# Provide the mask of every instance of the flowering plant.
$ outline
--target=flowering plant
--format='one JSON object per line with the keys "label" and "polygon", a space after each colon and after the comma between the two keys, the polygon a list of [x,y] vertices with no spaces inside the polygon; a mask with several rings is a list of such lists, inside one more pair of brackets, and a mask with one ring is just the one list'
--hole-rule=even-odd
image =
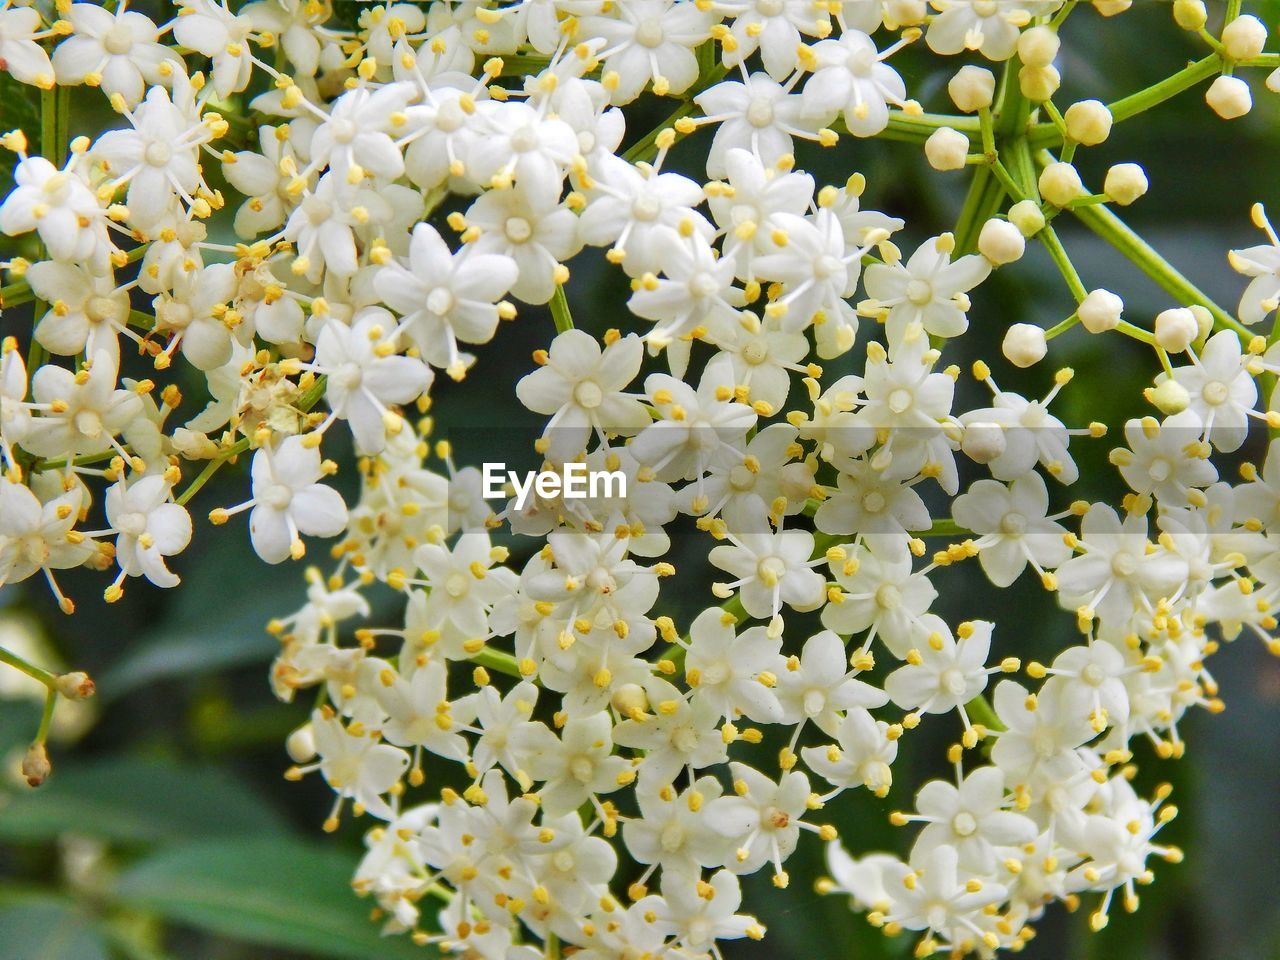
{"label": "flowering plant", "polygon": [[[1139,164],[1117,162],[1091,187],[1075,161],[1104,151],[1113,128],[1194,87],[1223,121],[1249,113],[1253,80],[1280,90],[1280,54],[1265,52],[1267,28],[1235,0],[1211,23],[1201,0],[1175,0],[1172,18],[1205,45],[1202,59],[1111,103],[1062,96],[1060,28],[1088,16],[1090,34],[1124,33],[1129,0],[470,0],[339,9],[319,0],[182,0],[154,18],[126,3],[2,3],[0,61],[39,110],[40,129],[3,133],[15,167],[0,219],[9,247],[0,382],[0,584],[42,577],[66,614],[76,609],[57,572],[89,566],[113,603],[137,580],[178,588],[173,564],[196,536],[243,536],[266,565],[329,552],[308,574],[307,603],[270,623],[281,644],[269,680],[279,699],[313,698],[310,716],[288,738],[290,780],[318,773],[334,794],[325,830],[351,815],[373,821],[352,886],[374,902],[382,931],[470,958],[719,956],[721,940],[765,937],[738,879],[762,870],[783,890],[799,843],[826,844],[825,893],[842,895],[887,935],[909,934],[918,956],[1022,949],[1053,902],[1086,903],[1096,930],[1182,853],[1158,836],[1175,814],[1167,786],[1137,790],[1135,758],[1180,758],[1186,711],[1223,707],[1205,658],[1244,633],[1275,649],[1280,415],[1271,396],[1280,360],[1270,319],[1280,303],[1280,242],[1258,204],[1251,218],[1267,242],[1223,255],[1248,281],[1234,310],[1218,305],[1119,218],[1149,187]],[[1001,360],[1041,383],[1032,396],[999,387],[990,362],[958,364],[970,326],[1003,324],[979,290],[1037,246],[1058,270],[1075,306],[1059,323],[1004,325]],[[1113,425],[1058,413],[1073,370],[1044,371],[1057,338],[1138,341],[1151,368],[1139,415]],[[459,465],[431,413],[440,391],[493,411],[523,408],[540,424],[520,440],[540,458],[539,482],[492,499],[479,464]],[[858,171],[860,142],[879,138],[916,145],[936,172],[970,182],[953,231],[916,239]],[[1079,636],[1044,665],[1019,653],[1017,601],[949,623],[934,609],[951,567],[977,564],[993,588],[1052,593]],[[914,832],[903,856],[874,852],[825,820],[850,790],[889,798],[900,747],[931,727],[945,732],[951,776],[894,788],[906,801],[883,815]],[[1169,305],[1153,317],[1132,315],[1116,291],[1090,287],[1058,238],[1059,219],[1079,219],[1161,286]],[[0,659],[47,687],[46,713],[22,766],[33,787],[51,771],[45,738],[57,703],[94,692],[85,673],[56,674],[0,647]],[[485,363],[545,304],[551,317],[512,397],[486,384]],[[606,321],[571,312],[575,272],[594,258],[627,278],[629,297]],[[1119,497],[1073,499],[1079,451],[1111,434]],[[201,503],[213,474],[247,462],[242,499]],[[571,496],[573,465],[620,480],[617,490]],[[843,171],[837,183],[806,173],[806,155]],[[669,584],[701,611],[677,624]],[[645,135],[636,120],[656,106],[670,115]],[[105,100],[115,115],[81,128]],[[332,478],[359,477],[346,498]]]}

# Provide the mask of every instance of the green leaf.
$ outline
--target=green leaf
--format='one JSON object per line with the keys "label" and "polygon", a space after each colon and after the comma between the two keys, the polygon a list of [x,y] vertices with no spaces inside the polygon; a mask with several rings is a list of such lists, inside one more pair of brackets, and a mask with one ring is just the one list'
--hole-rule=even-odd
{"label": "green leaf", "polygon": [[17,895],[0,898],[0,960],[107,960],[108,955],[103,939],[92,920],[82,914],[69,902],[53,896],[33,895]]}
{"label": "green leaf", "polygon": [[370,902],[359,899],[349,887],[356,863],[349,854],[299,841],[274,838],[199,843],[162,852],[133,867],[120,878],[114,893],[127,905],[159,914],[163,919],[245,941],[343,960],[392,960],[434,957],[406,937],[381,937],[378,926],[369,920]]}
{"label": "green leaf", "polygon": [[0,794],[0,840],[15,842],[41,842],[68,832],[121,843],[166,844],[213,836],[235,836],[283,833],[286,829],[276,812],[240,781],[216,769],[188,767],[162,761],[115,757],[107,761],[63,763],[41,790]]}

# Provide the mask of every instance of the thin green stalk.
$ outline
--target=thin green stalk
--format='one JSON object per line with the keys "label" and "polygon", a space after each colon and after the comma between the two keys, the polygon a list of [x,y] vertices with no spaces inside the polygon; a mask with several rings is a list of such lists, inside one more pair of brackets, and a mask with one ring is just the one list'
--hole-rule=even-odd
{"label": "thin green stalk", "polygon": [[563,285],[557,285],[550,303],[550,308],[557,333],[562,333],[575,328]]}
{"label": "thin green stalk", "polygon": [[8,665],[16,669],[52,690],[56,690],[56,676],[52,673],[31,663],[22,657],[0,646],[0,662]]}
{"label": "thin green stalk", "polygon": [[35,743],[42,744],[46,741],[59,694],[56,687],[49,687],[46,693],[41,720],[35,739]]}
{"label": "thin green stalk", "polygon": [[1000,720],[993,707],[984,695],[980,694],[965,704],[966,713],[970,716],[971,721],[978,723],[992,731],[1005,731],[1005,726]]}
{"label": "thin green stalk", "polygon": [[1077,303],[1082,302],[1087,295],[1087,291],[1075,267],[1052,226],[1047,226],[1037,235],[1049,253],[1055,264],[1058,268]]}
{"label": "thin green stalk", "polygon": [[1185,306],[1200,305],[1209,310],[1213,317],[1215,329],[1232,329],[1246,344],[1254,335],[1180,272],[1106,206],[1091,205],[1072,209],[1072,213],[1093,232],[1105,240],[1132,262],[1164,290]]}

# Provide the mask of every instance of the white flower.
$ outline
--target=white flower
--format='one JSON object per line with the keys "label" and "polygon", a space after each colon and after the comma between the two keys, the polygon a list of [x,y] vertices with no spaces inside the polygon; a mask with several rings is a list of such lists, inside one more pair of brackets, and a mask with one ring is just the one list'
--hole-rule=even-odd
{"label": "white flower", "polygon": [[33,420],[22,446],[30,452],[43,457],[71,457],[101,453],[113,449],[125,455],[116,439],[142,411],[140,396],[133,391],[117,388],[117,359],[102,349],[77,373],[49,363],[41,367],[32,375],[32,394],[41,415]]}
{"label": "white flower", "polygon": [[326,822],[326,829],[336,829],[338,816],[345,798],[353,799],[359,810],[385,820],[392,820],[395,812],[383,797],[399,782],[411,762],[404,750],[380,742],[366,732],[354,732],[335,717],[326,717],[320,710],[312,714],[312,729],[319,761],[309,767],[300,768],[299,773],[318,769],[338,797],[333,813]]}
{"label": "white flower", "polygon": [[943,55],[955,55],[967,50],[979,50],[988,60],[1001,61],[1009,59],[1016,50],[1020,29],[1037,16],[1048,14],[1061,6],[1061,0],[943,0],[934,4],[940,11],[932,20],[926,34],[926,41],[931,50]]}
{"label": "white flower", "polygon": [[[728,765],[735,784],[735,796],[725,796],[711,802],[708,823],[711,828],[736,844],[738,849],[726,866],[737,875],[753,873],[767,863],[772,863],[776,877],[786,878],[781,865],[796,848],[802,826],[814,827],[803,823],[803,817],[809,810],[810,789],[808,778],[799,771],[785,772],[777,783],[745,763],[733,762]],[[777,884],[785,886],[785,878]]]}
{"label": "white flower", "polygon": [[661,865],[664,876],[674,873],[696,873],[699,868],[721,865],[726,858],[728,844],[707,825],[712,803],[722,795],[722,787],[714,777],[705,775],[678,794],[668,786],[658,789],[649,789],[645,780],[635,792],[641,816],[626,821],[623,827],[623,838],[629,853],[640,863]]}
{"label": "white flower", "polygon": [[251,239],[261,233],[278,228],[284,223],[297,201],[288,188],[298,175],[284,170],[296,168],[298,158],[293,134],[300,121],[291,126],[260,126],[258,132],[260,152],[246,151],[224,154],[222,171],[227,181],[248,199],[237,209],[234,225],[237,235],[244,239]]}
{"label": "white flower", "polygon": [[[1240,340],[1233,331],[1225,330],[1211,336],[1198,356],[1189,352],[1193,363],[1173,369],[1172,379],[1186,390],[1189,397],[1188,411],[1192,412],[1203,425],[1205,437],[1220,451],[1227,453],[1237,450],[1245,441],[1248,431],[1248,420],[1257,401],[1258,391],[1249,366],[1249,357],[1242,357]],[[1163,373],[1156,381],[1161,383],[1166,377]]]}
{"label": "white flower", "polygon": [[810,49],[817,66],[803,89],[804,115],[825,124],[838,113],[842,113],[846,127],[854,136],[869,137],[878,134],[887,126],[889,117],[888,104],[904,107],[906,98],[905,84],[896,71],[883,62],[906,42],[901,41],[879,52],[870,37],[860,30],[846,30],[838,39],[821,40]]}
{"label": "white flower", "polygon": [[14,170],[15,187],[0,206],[0,229],[8,236],[16,236],[34,229],[55,261],[85,264],[96,275],[106,274],[110,268],[108,257],[111,249],[103,212],[93,192],[78,173],[79,158],[74,155],[65,168],[60,171],[42,156],[23,157]]}
{"label": "white flower", "polygon": [[514,180],[531,193],[558,197],[565,173],[578,155],[578,138],[573,129],[561,119],[545,115],[525,103],[481,101],[478,106],[485,108],[486,129],[484,135],[473,141],[465,163],[466,175],[475,183],[494,188],[509,188]]}
{"label": "white flower", "polygon": [[395,355],[392,335],[396,322],[390,312],[371,306],[358,313],[349,327],[334,319],[326,323],[316,341],[315,366],[326,374],[326,400],[334,416],[347,420],[356,441],[357,452],[364,454],[378,453],[385,445],[388,431],[397,432],[403,428],[403,420],[388,406],[413,402],[428,392],[433,379],[433,372],[419,358]]}
{"label": "white flower", "polygon": [[514,296],[530,304],[547,303],[564,278],[562,262],[575,255],[583,246],[578,237],[578,220],[572,211],[558,203],[556,195],[535,193],[522,185],[508,190],[493,190],[482,194],[467,211],[465,221],[467,228],[477,234],[470,244],[477,253],[498,254],[511,258],[518,267],[517,279],[510,290]]}
{"label": "white flower", "polygon": [[792,738],[793,747],[804,723],[812,722],[830,736],[837,736],[842,712],[857,708],[877,708],[889,702],[885,691],[856,678],[858,670],[849,670],[843,640],[832,630],[823,630],[806,641],[799,657],[789,658],[784,669],[777,676],[777,695],[783,709],[783,722],[797,728]]}
{"label": "white flower", "polygon": [[910,324],[918,322],[929,335],[947,338],[958,336],[968,328],[967,311],[970,303],[965,293],[986,279],[991,270],[990,262],[980,255],[967,255],[953,262],[950,257],[955,243],[948,234],[923,243],[905,264],[900,261],[871,265],[866,272],[866,289],[873,302],[868,307],[876,311],[886,311],[886,335],[891,345],[901,339]]}
{"label": "white flower", "polygon": [[54,88],[55,74],[47,54],[37,41],[50,34],[40,30],[41,22],[40,13],[36,8],[28,6],[11,7],[7,3],[5,8],[0,10],[0,61],[4,61],[6,71],[21,83],[34,85],[46,90]]}
{"label": "white flower", "polygon": [[[974,936],[974,918],[981,916],[983,908],[1003,902],[1007,895],[1007,889],[998,883],[979,881],[975,887],[967,870],[962,874],[959,868],[959,853],[953,846],[941,845],[912,856],[910,868],[904,864],[886,871],[890,876],[884,885],[892,906],[885,914],[886,921],[900,924],[908,929],[940,934],[949,943],[967,942]],[[987,946],[994,947],[999,941],[989,930],[981,938]]]}
{"label": "white flower", "polygon": [[942,780],[935,780],[925,784],[916,797],[917,816],[910,818],[927,824],[916,839],[913,855],[924,854],[940,846],[948,846],[958,851],[960,868],[979,874],[991,874],[996,866],[996,847],[1014,846],[1030,842],[1038,832],[1035,823],[1025,816],[1006,810],[1004,773],[997,767],[983,766],[973,771],[956,786]]}
{"label": "white flower", "polygon": [[384,224],[394,216],[387,192],[353,187],[334,173],[326,173],[290,214],[284,228],[283,236],[295,244],[298,255],[292,266],[294,274],[303,274],[313,282],[319,282],[324,270],[345,278],[355,273],[359,267],[356,231],[368,223]]}
{"label": "white flower", "polygon": [[686,701],[675,686],[660,678],[654,677],[645,682],[644,687],[652,712],[637,713],[617,725],[613,737],[619,745],[642,751],[644,757],[638,761],[638,772],[647,784],[657,787],[672,784],[683,770],[697,770],[724,763],[727,758],[727,741],[718,723],[723,715],[714,705],[704,700]]}
{"label": "white flower", "polygon": [[414,553],[414,562],[423,572],[423,585],[430,588],[424,611],[426,625],[433,630],[451,626],[466,639],[487,637],[487,612],[499,598],[510,591],[514,585],[515,574],[501,567],[491,569],[502,553],[491,548],[489,537],[485,532],[464,532],[451,549],[436,543],[425,543]]}
{"label": "white flower", "polygon": [[119,595],[119,587],[125,576],[144,576],[152,583],[161,587],[178,586],[179,578],[168,570],[163,558],[182,552],[189,543],[192,531],[190,515],[183,506],[171,502],[171,482],[162,475],[149,475],[127,483],[123,479],[107,489],[105,500],[106,515],[110,527],[117,532],[115,558],[120,567],[120,575],[108,590],[108,599]]}
{"label": "white flower", "polygon": [[76,487],[42,503],[30,489],[22,484],[6,480],[0,482],[0,584],[18,583],[40,570],[44,574],[64,613],[74,612],[74,604],[61,593],[51,571],[79,566],[91,558],[97,549],[93,541],[73,535],[73,528],[79,520],[83,502],[82,488]]}
{"label": "white flower", "polygon": [[446,665],[442,659],[431,660],[407,676],[397,673],[387,662],[370,659],[365,662],[365,670],[378,675],[377,683],[371,685],[374,696],[387,717],[382,726],[383,735],[387,742],[399,747],[413,749],[414,760],[409,775],[410,785],[419,785],[422,780],[420,762],[422,749],[457,762],[464,762],[467,755],[467,743],[456,727],[468,721],[471,717],[452,713],[446,690]]}
{"label": "white flower", "polygon": [[[835,734],[836,744],[803,748],[800,753],[807,767],[837,787],[835,793],[861,785],[880,797],[886,796],[892,783],[891,766],[897,756],[900,728],[891,728],[885,721],[876,721],[865,708],[854,707],[841,720]],[[831,800],[831,794],[823,800]]]}
{"label": "white flower", "polygon": [[904,549],[900,555],[882,556],[864,547],[856,547],[847,559],[831,561],[832,574],[842,591],[838,600],[827,604],[822,611],[822,623],[827,629],[843,635],[852,635],[866,631],[867,635],[861,646],[863,655],[869,650],[875,638],[879,637],[896,657],[905,657],[916,634],[916,626],[937,597],[937,592],[924,572],[912,573],[911,555]]}
{"label": "white flower", "polygon": [[[830,29],[828,11],[805,0],[734,0],[716,6],[734,11],[729,33],[736,42],[731,50],[727,44],[722,58],[727,65],[734,66],[743,62],[758,50],[768,75],[778,81],[786,80],[798,67],[797,50],[805,37],[825,37]],[[871,31],[878,23],[869,23],[860,8],[875,6],[879,4],[860,3],[851,5],[859,18],[857,22],[846,21],[841,25]],[[878,10],[874,18],[878,22]]]}
{"label": "white flower", "polygon": [[687,238],[668,236],[669,243],[660,255],[662,278],[646,273],[626,305],[636,316],[656,322],[645,338],[656,347],[665,347],[674,340],[703,329],[720,338],[728,336],[737,320],[742,302],[741,291],[733,286],[734,270],[732,261],[717,258],[716,252],[705,239],[695,233]]}
{"label": "white flower", "polygon": [[130,223],[145,232],[156,227],[171,207],[175,194],[190,207],[197,191],[204,186],[198,160],[200,147],[212,138],[212,130],[189,105],[189,83],[182,73],[175,71],[174,95],[160,86],[152,86],[140,107],[127,114],[133,129],[108,131],[99,138],[92,149],[92,156],[108,163],[113,187],[128,185],[127,201]]}
{"label": "white flower", "polygon": [[404,172],[404,159],[392,136],[406,131],[407,117],[404,110],[416,92],[409,83],[393,83],[375,89],[360,87],[346,92],[332,103],[328,119],[317,126],[310,143],[311,169],[321,169],[327,165],[335,176],[349,183],[358,183],[367,175],[392,181]]}
{"label": "white flower", "polygon": [[517,385],[516,394],[522,404],[534,412],[552,416],[542,433],[546,454],[556,461],[571,460],[584,450],[593,432],[603,439],[611,435],[633,435],[650,423],[648,412],[639,400],[622,392],[638,373],[643,359],[643,345],[638,337],[631,335],[613,340],[602,350],[595,338],[581,330],[571,329],[558,334],[552,342],[543,366],[522,378]]}
{"label": "white flower", "polygon": [[637,913],[647,919],[652,916],[651,927],[663,937],[674,937],[690,955],[703,955],[719,939],[739,939],[746,936],[756,939],[763,937],[765,931],[752,917],[735,913],[741,904],[741,893],[738,879],[727,870],[719,870],[705,884],[707,892],[703,892],[703,883],[696,873],[663,873],[662,896],[648,896],[634,905]]}
{"label": "white flower", "polygon": [[596,55],[603,59],[603,81],[614,104],[625,104],[635,99],[651,80],[658,96],[677,95],[689,88],[698,77],[698,61],[692,49],[707,40],[717,17],[710,9],[703,9],[701,5],[670,0],[633,0],[614,9],[616,16],[586,16],[578,23],[582,35],[604,38],[606,47]]}
{"label": "white flower", "polygon": [[1049,505],[1047,487],[1039,474],[1032,472],[1020,477],[1007,487],[993,480],[980,479],[952,503],[952,515],[957,523],[979,535],[975,544],[983,571],[996,587],[1007,587],[1015,581],[1029,562],[1044,580],[1047,570],[1055,569],[1071,557],[1071,548],[1064,543],[1065,528],[1048,516]]}
{"label": "white flower", "polygon": [[1111,452],[1111,462],[1117,465],[1126,482],[1138,494],[1153,495],[1167,506],[1182,506],[1189,502],[1198,502],[1201,496],[1195,488],[1208,487],[1218,479],[1217,470],[1208,459],[1209,448],[1199,438],[1201,422],[1195,411],[1187,410],[1159,422],[1153,417],[1128,420],[1125,425],[1125,436],[1130,448],[1117,448]]}
{"label": "white flower", "polygon": [[232,332],[238,317],[227,308],[239,287],[234,264],[222,263],[188,274],[175,286],[171,295],[163,295],[155,301],[156,333],[172,333],[172,338],[156,364],[163,369],[176,349],[181,347],[183,355],[199,370],[210,371],[226,364],[232,357]]}
{"label": "white flower", "polygon": [[227,98],[231,93],[247,88],[255,61],[249,43],[256,27],[248,16],[232,14],[225,0],[179,0],[180,11],[174,22],[174,37],[180,44],[213,59],[212,81],[219,98]]}
{"label": "white flower", "polygon": [[1280,242],[1266,217],[1264,209],[1259,205],[1254,207],[1254,221],[1265,233],[1270,243],[1230,251],[1228,256],[1230,264],[1237,272],[1252,278],[1239,302],[1238,313],[1241,322],[1250,325],[1260,322],[1280,305]]}
{"label": "white flower", "polygon": [[783,718],[783,708],[773,687],[786,663],[780,652],[782,639],[769,637],[764,627],[754,626],[736,635],[733,623],[717,608],[710,608],[698,615],[689,628],[689,645],[685,659],[686,675],[696,700],[706,702],[731,722],[740,714],[758,723],[777,723]]}
{"label": "white flower", "polygon": [[386,304],[403,315],[400,328],[431,365],[445,369],[454,379],[462,378],[471,357],[458,351],[458,341],[481,344],[492,339],[500,317],[497,302],[517,281],[518,271],[515,261],[505,256],[464,251],[454,255],[434,228],[423,222],[414,228],[406,266],[396,260],[381,268],[374,278],[374,288]]}
{"label": "white flower", "polygon": [[989,653],[993,623],[974,621],[962,624],[958,630],[959,640],[955,639],[946,624],[935,615],[928,614],[920,618],[917,634],[921,642],[906,655],[907,664],[894,671],[885,679],[885,691],[897,706],[926,713],[944,713],[957,708],[968,727],[968,720],[963,706],[985,689],[990,671],[985,665]]}
{"label": "white flower", "polygon": [[224,522],[230,515],[251,507],[250,534],[255,551],[266,563],[278,563],[290,557],[298,560],[306,551],[300,535],[327,537],[336,536],[344,530],[348,521],[347,509],[340,495],[332,488],[317,482],[329,471],[322,461],[318,447],[300,436],[288,436],[275,447],[263,446],[254,456],[251,469],[253,495],[250,500],[232,509],[215,511],[210,517],[216,523]]}
{"label": "white flower", "polygon": [[744,608],[751,617],[771,619],[770,630],[776,635],[781,629],[780,611],[784,604],[799,612],[817,609],[825,600],[825,579],[811,567],[826,560],[824,556],[810,561],[814,548],[814,537],[807,530],[747,531],[726,534],[731,543],[713,547],[708,557],[711,563],[735,577],[735,581],[714,585],[713,592],[725,598],[737,589]]}
{"label": "white flower", "polygon": [[127,328],[130,306],[128,291],[119,289],[112,274],[97,276],[78,264],[55,261],[41,261],[28,268],[26,277],[36,295],[52,306],[34,330],[36,339],[53,354],[73,356],[82,353],[93,357],[101,350],[115,357],[119,355],[118,335],[122,333],[134,340],[138,337]]}
{"label": "white flower", "polygon": [[75,31],[55,49],[52,64],[59,84],[93,83],[109,96],[120,94],[129,107],[135,107],[143,98],[146,85],[162,85],[174,69],[183,70],[181,61],[175,53],[159,42],[160,31],[150,18],[139,12],[121,8],[114,12],[94,3],[81,2],[72,4],[66,15]]}
{"label": "white flower", "polygon": [[[693,99],[705,116],[704,122],[719,124],[705,163],[707,175],[716,178],[726,176],[726,157],[732,149],[747,149],[767,167],[773,167],[780,160],[793,154],[793,136],[808,140],[817,139],[815,124],[802,115],[802,97],[766,74],[753,72],[742,80],[725,80],[697,94]],[[808,0],[789,0],[808,7]],[[794,62],[794,46],[786,53]]]}
{"label": "white flower", "polygon": [[533,724],[523,730],[513,748],[522,762],[522,766],[534,780],[544,782],[538,793],[542,808],[551,816],[569,813],[595,796],[615,791],[629,781],[621,775],[631,766],[625,758],[611,754],[613,748],[612,719],[606,711],[589,717],[569,719],[558,737],[542,723]]}

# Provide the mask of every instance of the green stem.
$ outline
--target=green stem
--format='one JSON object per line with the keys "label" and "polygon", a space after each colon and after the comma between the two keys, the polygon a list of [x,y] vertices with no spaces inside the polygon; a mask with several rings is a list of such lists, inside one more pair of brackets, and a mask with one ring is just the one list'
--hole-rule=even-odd
{"label": "green stem", "polygon": [[58,699],[58,692],[56,687],[50,687],[46,693],[41,720],[35,739],[36,743],[42,744],[46,741],[54,712]]}
{"label": "green stem", "polygon": [[1047,250],[1058,268],[1077,303],[1082,302],[1087,295],[1087,291],[1076,269],[1052,226],[1046,226],[1037,235]]}
{"label": "green stem", "polygon": [[574,324],[563,285],[557,285],[550,303],[550,308],[557,333],[563,333],[574,328]]}
{"label": "green stem", "polygon": [[4,663],[18,670],[24,674],[39,682],[51,690],[56,690],[56,676],[52,673],[31,663],[22,657],[0,646],[0,663]]}
{"label": "green stem", "polygon": [[980,694],[965,704],[965,709],[972,721],[980,724],[992,731],[1002,731],[1006,729],[1004,724],[999,719],[993,707],[984,695]]}
{"label": "green stem", "polygon": [[1168,100],[1220,71],[1222,64],[1221,60],[1215,53],[1193,63],[1167,78],[1133,94],[1113,102],[1109,106],[1114,121],[1120,121],[1132,117]]}
{"label": "green stem", "polygon": [[1231,329],[1247,344],[1254,335],[1188,279],[1127,225],[1106,206],[1090,205],[1071,209],[1072,213],[1091,230],[1109,243],[1133,263],[1164,290],[1185,306],[1199,305],[1207,308],[1213,317],[1215,329]]}

